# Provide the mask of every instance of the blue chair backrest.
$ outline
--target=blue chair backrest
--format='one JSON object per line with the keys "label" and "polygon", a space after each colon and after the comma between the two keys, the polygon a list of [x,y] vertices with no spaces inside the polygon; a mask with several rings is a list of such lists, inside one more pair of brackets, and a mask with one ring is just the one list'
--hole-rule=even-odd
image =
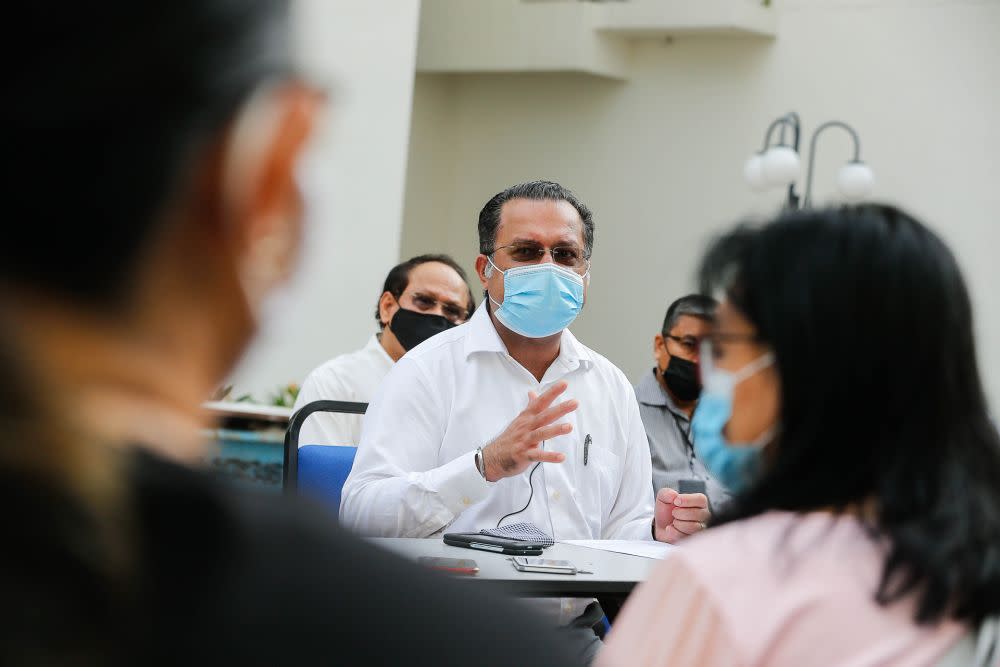
{"label": "blue chair backrest", "polygon": [[321,501],[335,513],[339,513],[343,486],[352,468],[357,448],[350,446],[304,445],[298,449],[298,486],[299,492]]}
{"label": "blue chair backrest", "polygon": [[282,477],[283,489],[286,494],[296,494],[301,491],[323,502],[335,513],[339,513],[343,486],[352,468],[356,452],[356,447],[307,444],[299,448],[298,443],[302,425],[309,416],[317,412],[327,412],[353,414],[365,414],[367,403],[321,400],[306,404],[291,417],[285,436]]}

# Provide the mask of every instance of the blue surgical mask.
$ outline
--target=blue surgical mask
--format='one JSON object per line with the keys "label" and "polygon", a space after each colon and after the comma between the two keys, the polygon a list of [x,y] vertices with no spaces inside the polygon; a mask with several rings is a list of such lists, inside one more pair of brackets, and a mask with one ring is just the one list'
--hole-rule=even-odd
{"label": "blue surgical mask", "polygon": [[691,423],[695,452],[710,473],[732,493],[740,493],[755,479],[760,470],[763,447],[772,440],[776,429],[772,428],[754,441],[747,443],[732,443],[727,441],[723,432],[732,415],[733,391],[739,383],[773,364],[775,359],[771,353],[765,353],[736,372],[730,372],[715,368],[706,342],[703,346],[701,357],[704,387]]}
{"label": "blue surgical mask", "polygon": [[584,278],[575,272],[552,263],[545,263],[515,267],[502,272],[488,256],[489,264],[504,276],[504,301],[498,304],[490,295],[490,301],[497,307],[493,314],[508,329],[525,337],[540,338],[553,335],[563,330],[573,322],[582,308],[584,301]]}

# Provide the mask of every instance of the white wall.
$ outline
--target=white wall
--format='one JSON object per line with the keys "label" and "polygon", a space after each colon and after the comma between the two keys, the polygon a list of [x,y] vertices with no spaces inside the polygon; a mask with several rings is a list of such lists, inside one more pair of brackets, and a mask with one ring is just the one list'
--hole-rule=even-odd
{"label": "white wall", "polygon": [[398,257],[420,0],[297,0],[294,6],[299,49],[304,68],[315,80],[332,87],[333,93],[325,124],[311,151],[306,177],[309,187],[306,246],[299,275],[271,313],[277,319],[267,323],[259,339],[232,378],[238,392],[251,391],[261,400],[283,383],[300,382],[313,367],[332,356],[362,346],[375,329],[373,311],[385,276]]}
{"label": "white wall", "polygon": [[[876,171],[878,199],[900,202],[938,230],[953,247],[970,283],[976,311],[980,356],[994,411],[1000,413],[1000,304],[996,255],[1000,248],[1000,3],[995,0],[775,0],[779,37],[773,42],[712,37],[643,41],[634,45],[627,82],[564,74],[418,75],[408,172],[402,256],[433,250],[450,252],[470,270],[476,251],[476,215],[487,198],[508,184],[532,178],[553,178],[573,188],[594,209],[598,226],[590,302],[574,329],[581,339],[616,362],[634,379],[652,364],[651,341],[670,299],[693,288],[693,272],[705,239],[746,214],[773,212],[782,195],[750,193],[741,180],[742,161],[760,145],[767,122],[790,109],[800,112],[807,132],[827,119],[843,119],[859,129],[863,157]],[[832,197],[835,169],[849,157],[848,140],[831,130],[819,147],[815,196],[820,203]],[[917,335],[934,335],[934,322]]]}

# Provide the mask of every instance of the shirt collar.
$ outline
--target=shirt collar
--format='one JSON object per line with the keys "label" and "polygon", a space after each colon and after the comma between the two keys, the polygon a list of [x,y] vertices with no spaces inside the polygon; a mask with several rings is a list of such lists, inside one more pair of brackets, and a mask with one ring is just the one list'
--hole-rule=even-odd
{"label": "shirt collar", "polygon": [[657,381],[656,375],[658,368],[654,367],[651,372],[647,372],[642,378],[636,388],[636,395],[639,402],[650,406],[666,408],[679,417],[687,420],[688,416],[681,410],[677,406],[670,396]]}
{"label": "shirt collar", "polygon": [[574,361],[578,362],[582,365],[593,365],[593,358],[588,348],[581,344],[569,330],[565,329],[562,333],[560,352],[560,357],[566,361]]}
{"label": "shirt collar", "polygon": [[[478,352],[508,353],[507,349],[500,337],[488,312],[488,299],[484,299],[466,325],[469,329],[465,342],[465,352],[466,358]],[[554,363],[562,363],[568,366],[575,363],[581,365],[593,365],[593,358],[589,350],[577,340],[569,330],[564,329],[561,336],[559,356]]]}
{"label": "shirt collar", "polygon": [[465,340],[465,352],[466,358],[477,352],[488,352],[507,353],[506,348],[499,336],[488,313],[487,300],[484,300],[467,323],[468,331]]}
{"label": "shirt collar", "polygon": [[391,357],[382,345],[378,334],[373,334],[363,350],[380,358],[391,366],[394,363]]}

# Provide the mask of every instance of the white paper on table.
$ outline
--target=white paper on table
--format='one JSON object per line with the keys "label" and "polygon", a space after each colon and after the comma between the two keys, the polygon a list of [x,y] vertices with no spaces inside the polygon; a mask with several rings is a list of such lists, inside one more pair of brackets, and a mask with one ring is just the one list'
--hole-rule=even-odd
{"label": "white paper on table", "polygon": [[675,547],[670,544],[653,541],[639,540],[561,540],[563,543],[606,551],[656,559],[664,559]]}

